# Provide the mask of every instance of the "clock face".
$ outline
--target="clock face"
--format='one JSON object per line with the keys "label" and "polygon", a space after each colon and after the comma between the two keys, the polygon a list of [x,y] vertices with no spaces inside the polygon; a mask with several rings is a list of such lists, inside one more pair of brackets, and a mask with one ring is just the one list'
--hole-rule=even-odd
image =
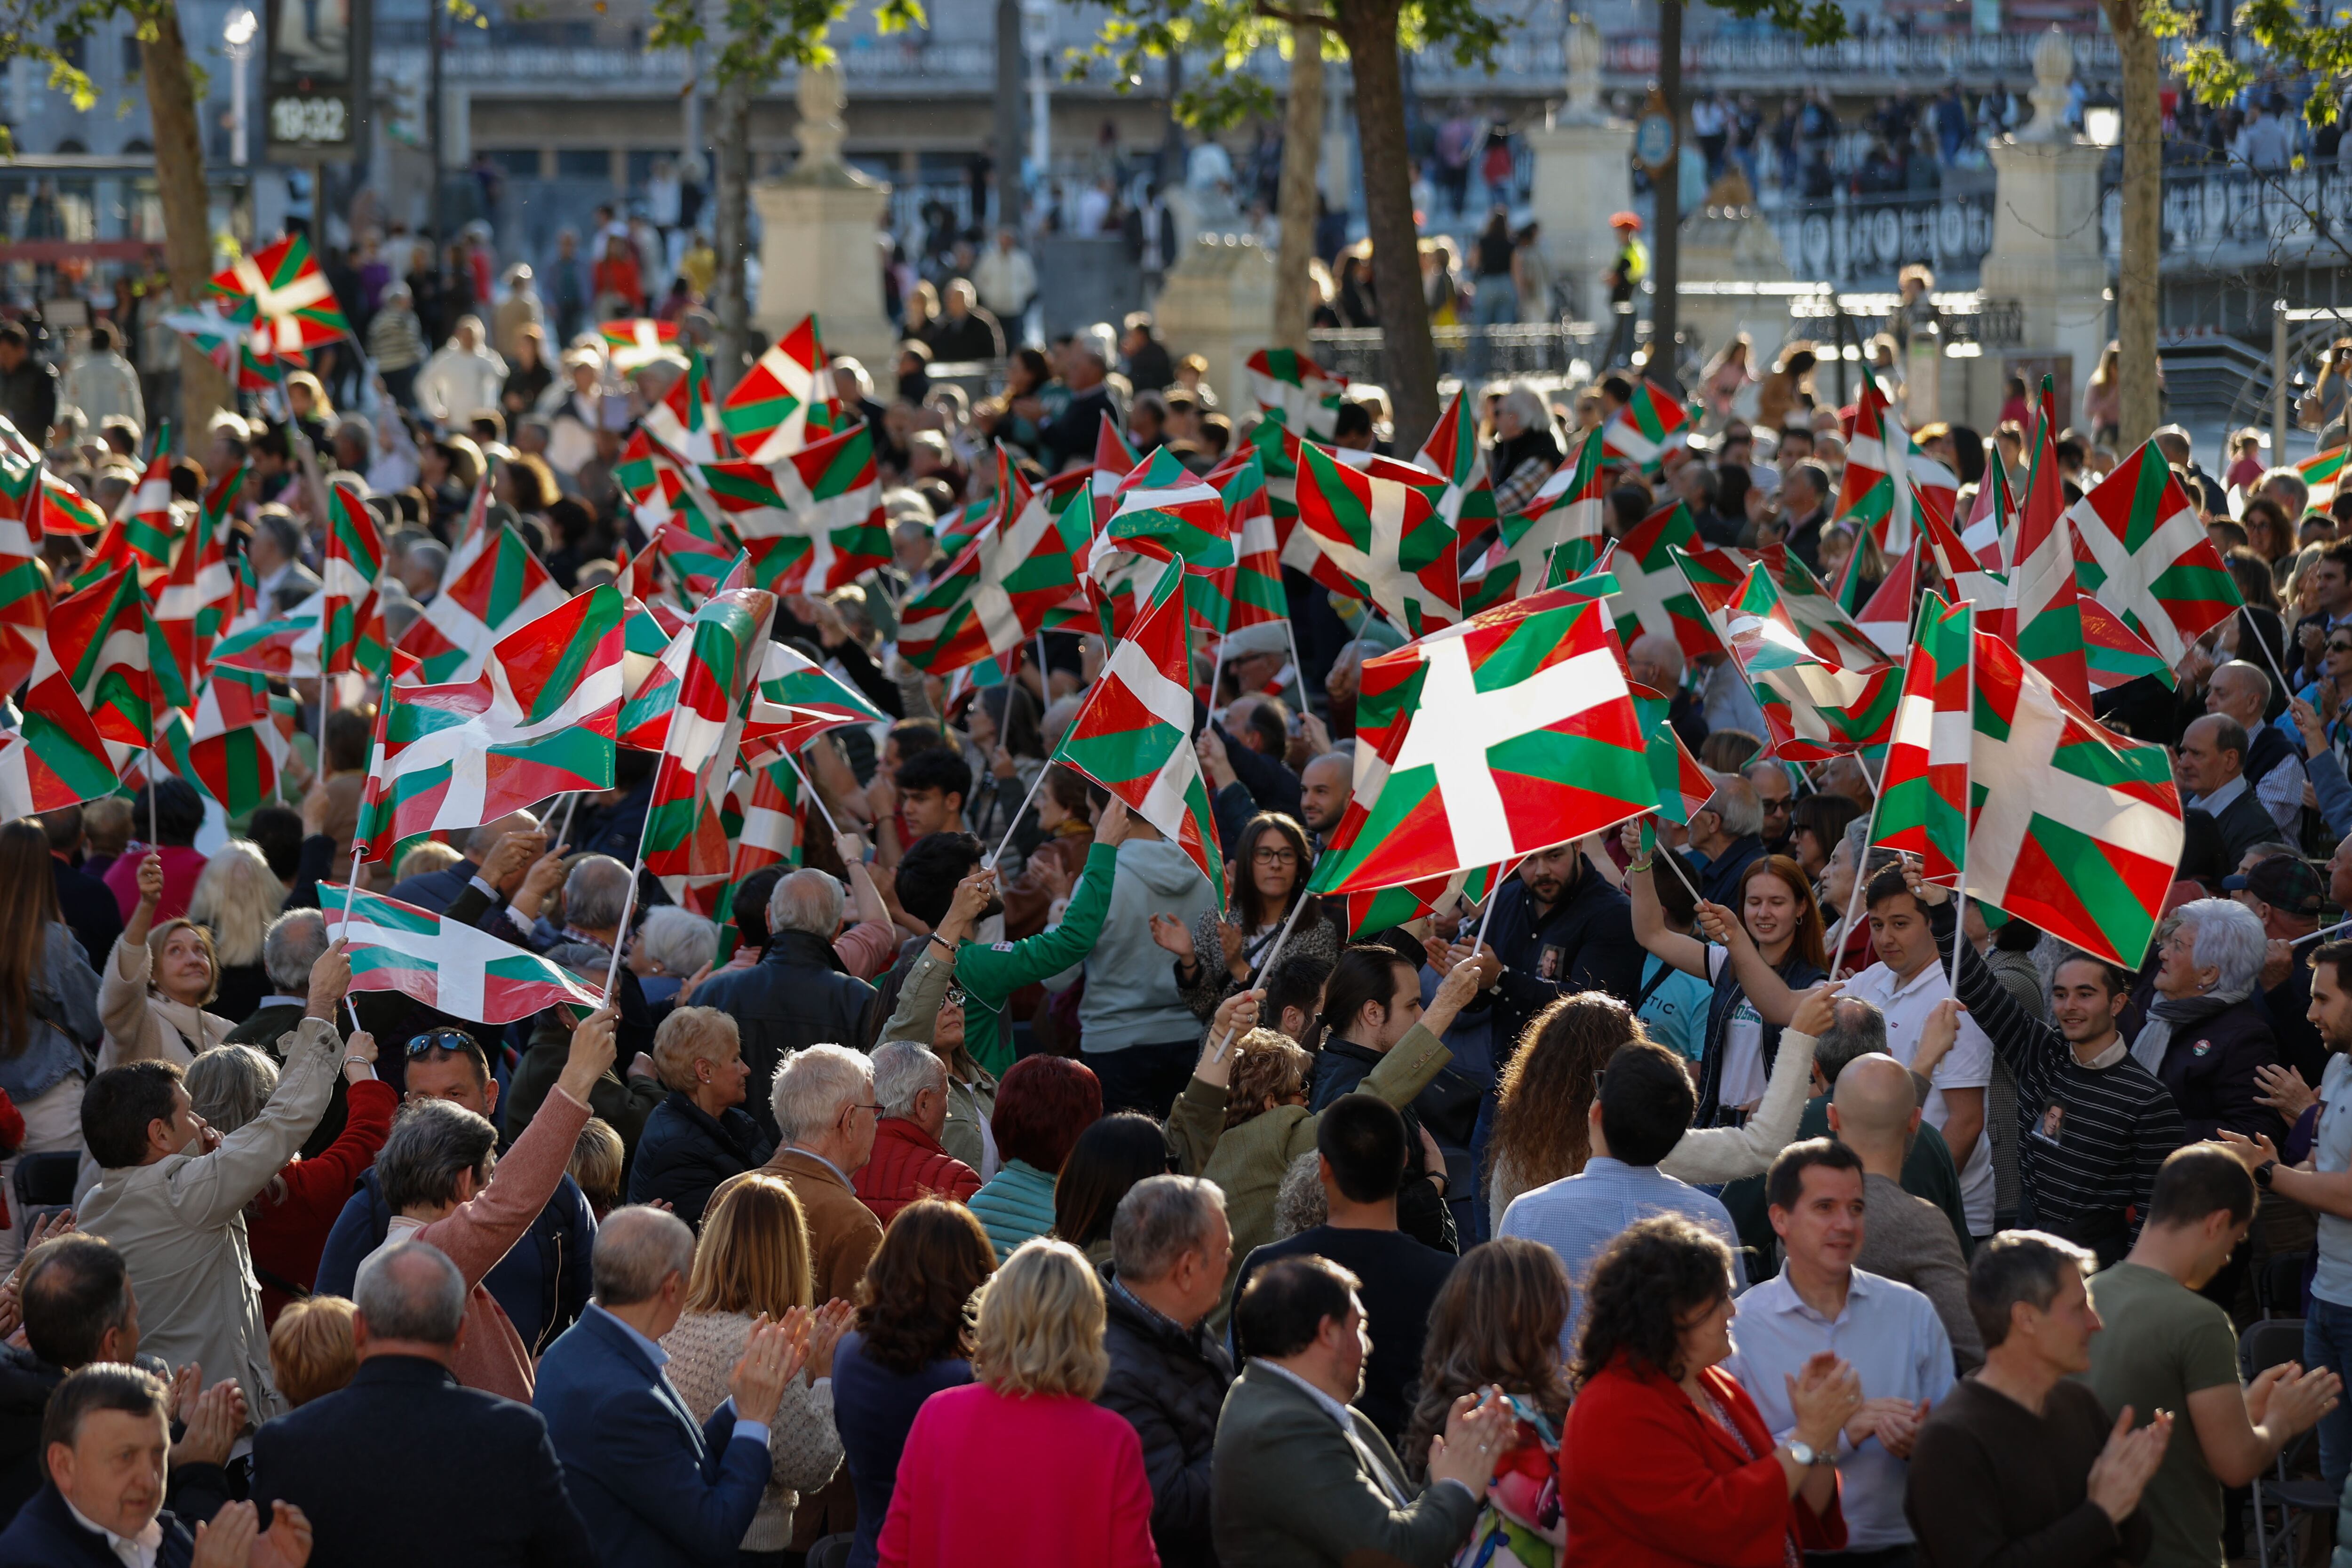
{"label": "clock face", "polygon": [[1664,165],[1672,155],[1675,137],[1672,121],[1664,112],[1650,112],[1639,120],[1633,144],[1636,158],[1654,168]]}
{"label": "clock face", "polygon": [[268,108],[271,141],[282,144],[342,144],[350,140],[349,106],[342,97],[289,97],[273,99]]}

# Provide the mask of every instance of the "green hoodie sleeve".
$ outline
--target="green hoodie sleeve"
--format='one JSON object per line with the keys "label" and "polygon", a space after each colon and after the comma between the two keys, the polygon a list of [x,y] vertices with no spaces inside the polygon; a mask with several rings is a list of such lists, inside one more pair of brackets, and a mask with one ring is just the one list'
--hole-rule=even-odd
{"label": "green hoodie sleeve", "polygon": [[1069,967],[1082,960],[1097,942],[1117,874],[1117,847],[1097,841],[1089,850],[1082,877],[1058,927],[1017,942],[987,945],[971,942],[959,949],[954,968],[957,978],[972,997],[993,1009],[1002,1007],[1014,991]]}

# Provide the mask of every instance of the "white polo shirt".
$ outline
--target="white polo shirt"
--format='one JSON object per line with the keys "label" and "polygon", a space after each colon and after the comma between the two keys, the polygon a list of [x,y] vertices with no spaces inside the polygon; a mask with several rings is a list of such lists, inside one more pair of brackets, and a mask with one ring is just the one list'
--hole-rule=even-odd
{"label": "white polo shirt", "polygon": [[[1951,995],[1948,974],[1943,966],[1931,961],[1903,982],[1883,962],[1861,972],[1845,984],[1842,994],[1872,1002],[1885,1014],[1889,1051],[1907,1068],[1915,1057],[1923,1027],[1933,1008]],[[1989,1038],[1970,1016],[1960,1016],[1957,1042],[1930,1077],[1932,1088],[1922,1111],[1925,1120],[1942,1131],[1949,1119],[1942,1090],[1987,1087],[1992,1074],[1993,1048]],[[1988,1134],[1981,1131],[1972,1149],[1951,1151],[1959,1169],[1962,1203],[1972,1236],[1984,1237],[1993,1233],[1995,1191]]]}

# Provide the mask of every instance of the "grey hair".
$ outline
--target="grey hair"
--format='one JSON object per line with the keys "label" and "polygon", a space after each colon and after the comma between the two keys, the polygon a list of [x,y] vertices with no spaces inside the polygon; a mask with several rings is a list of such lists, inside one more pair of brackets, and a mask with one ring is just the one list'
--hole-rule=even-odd
{"label": "grey hair", "polygon": [[364,1317],[368,1337],[445,1346],[454,1343],[464,1323],[467,1301],[466,1282],[456,1264],[436,1247],[418,1241],[403,1241],[378,1250],[362,1262],[357,1272],[353,1299],[357,1311]]}
{"label": "grey hair", "polygon": [[871,1055],[875,1100],[885,1117],[909,1118],[919,1095],[927,1090],[945,1090],[947,1079],[944,1063],[929,1047],[916,1040],[894,1040],[877,1047]]}
{"label": "grey hair", "polygon": [[299,559],[301,550],[302,540],[300,529],[290,513],[283,510],[265,507],[257,513],[254,525],[257,531],[268,534],[279,551],[290,560]]}
{"label": "grey hair", "polygon": [[771,1107],[782,1142],[790,1145],[820,1134],[835,1121],[845,1104],[874,1090],[874,1063],[863,1054],[834,1043],[814,1044],[788,1057],[775,1072],[771,1093]]}
{"label": "grey hair", "polygon": [[567,922],[580,931],[598,931],[617,928],[623,919],[631,889],[632,879],[629,868],[610,856],[593,855],[583,858],[569,869],[564,885],[564,910]]}
{"label": "grey hair", "polygon": [[278,1087],[279,1073],[275,1064],[264,1052],[246,1045],[220,1045],[200,1053],[184,1072],[182,1081],[196,1113],[225,1137],[257,1119]]}
{"label": "grey hair", "polygon": [[719,933],[715,922],[676,905],[663,905],[647,911],[635,932],[635,942],[663,967],[665,973],[684,978],[715,959]]}
{"label": "grey hair", "polygon": [[1528,386],[1514,384],[1501,397],[1497,409],[1510,409],[1518,415],[1525,428],[1532,432],[1540,432],[1548,429],[1550,423],[1549,413],[1541,397]]}
{"label": "grey hair", "polygon": [[404,552],[406,559],[431,563],[436,580],[445,574],[449,558],[448,548],[436,540],[424,539],[411,542]]}
{"label": "grey hair", "polygon": [[2069,1268],[2087,1276],[2097,1263],[2094,1253],[2056,1236],[2035,1230],[2014,1230],[2002,1233],[1977,1246],[1969,1268],[1968,1303],[1988,1351],[1996,1348],[2009,1337],[2013,1305],[2023,1302],[2038,1310],[2047,1310]]}
{"label": "grey hair", "polygon": [[433,1207],[454,1201],[460,1173],[475,1172],[478,1183],[487,1183],[495,1162],[496,1131],[485,1118],[452,1101],[436,1099],[412,1102],[402,1109],[374,1162],[383,1202],[394,1215],[413,1207]]}
{"label": "grey hair", "polygon": [[631,1205],[613,1210],[597,1228],[592,1257],[593,1296],[597,1303],[608,1309],[635,1305],[656,1296],[670,1275],[686,1276],[692,1268],[696,1243],[693,1231],[672,1213],[643,1205]]}
{"label": "grey hair", "polygon": [[1117,1273],[1121,1279],[1147,1283],[1162,1278],[1186,1252],[1207,1251],[1212,1213],[1223,1212],[1223,1194],[1217,1185],[1202,1178],[1164,1174],[1148,1177],[1130,1188],[1116,1207],[1110,1237]]}
{"label": "grey hair", "polygon": [[840,924],[845,900],[843,886],[827,873],[814,869],[800,869],[782,879],[771,893],[766,911],[771,931],[794,931],[808,933],[831,942]]}
{"label": "grey hair", "polygon": [[1319,1177],[1319,1154],[1311,1149],[1293,1161],[1284,1173],[1276,1195],[1272,1240],[1283,1240],[1320,1226],[1328,1219],[1328,1194]]}
{"label": "grey hair", "polygon": [[295,994],[307,988],[311,969],[329,946],[323,916],[317,909],[301,909],[284,913],[269,925],[264,938],[263,964],[270,982],[282,994]]}
{"label": "grey hair", "polygon": [[1815,1062],[1826,1084],[1832,1089],[1843,1068],[1858,1058],[1871,1053],[1889,1054],[1885,1017],[1875,1005],[1859,997],[1840,999],[1833,1006],[1832,1026],[1822,1033],[1815,1046]]}
{"label": "grey hair", "polygon": [[2190,901],[2177,911],[2179,921],[2193,929],[2192,958],[2198,968],[2213,968],[2220,972],[2213,990],[2241,995],[2248,994],[2257,981],[2265,954],[2267,939],[2261,922],[2250,910],[2230,899],[2209,898]]}
{"label": "grey hair", "polygon": [[1724,834],[1735,838],[1755,835],[1760,832],[1762,822],[1761,804],[1752,784],[1745,778],[1736,773],[1710,773],[1715,788],[1706,808],[1718,815]]}

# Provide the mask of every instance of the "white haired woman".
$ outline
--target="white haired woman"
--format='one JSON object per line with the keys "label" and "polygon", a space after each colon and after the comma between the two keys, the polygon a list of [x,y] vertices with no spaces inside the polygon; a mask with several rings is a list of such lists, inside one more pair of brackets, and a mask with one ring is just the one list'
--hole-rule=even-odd
{"label": "white haired woman", "polygon": [[1126,1419],[1092,1403],[1108,1376],[1103,1287],[1081,1253],[1064,1242],[1037,1238],[1015,1250],[982,1291],[971,1384],[934,1393],[925,1401],[907,1436],[889,1510],[879,1537],[879,1562],[887,1568],[933,1568],[937,1565],[1083,1563],[1104,1568],[1137,1568],[1160,1562],[1150,1531],[1152,1499],[1137,1431]]}
{"label": "white haired woman", "polygon": [[1494,441],[1487,457],[1497,515],[1510,517],[1526,509],[1561,463],[1562,453],[1551,435],[1549,415],[1542,400],[1531,388],[1515,384],[1503,395],[1494,409]]}
{"label": "white haired woman", "polygon": [[653,1056],[656,1072],[669,1093],[648,1118],[641,1133],[628,1183],[628,1201],[635,1205],[666,1200],[680,1218],[698,1229],[714,1191],[728,1179],[762,1165],[773,1149],[754,1121],[742,1108],[751,1068],[742,1059],[738,1022],[728,1015],[709,1007],[681,1006],[670,1013],[656,1031]]}
{"label": "white haired woman", "polygon": [[673,904],[649,910],[639,924],[625,962],[629,971],[638,978],[647,1004],[658,1017],[662,1009],[677,1001],[684,986],[716,959],[719,932],[715,922]]}
{"label": "white haired woman", "polygon": [[214,1011],[237,1025],[250,1017],[272,989],[264,966],[264,942],[270,924],[281,911],[287,890],[257,845],[246,840],[230,840],[208,860],[192,892],[187,917],[210,931],[219,970]]}
{"label": "white haired woman", "polygon": [[2283,1142],[2284,1128],[2277,1115],[2262,1102],[2256,1069],[2280,1062],[2276,1040],[2255,993],[2266,949],[2264,928],[2252,912],[2232,900],[2203,898],[2180,907],[2171,932],[2163,938],[2148,1017],[2133,1042],[2132,1056],[2161,1080],[2178,1103],[2190,1142],[2210,1140],[2222,1129]]}

